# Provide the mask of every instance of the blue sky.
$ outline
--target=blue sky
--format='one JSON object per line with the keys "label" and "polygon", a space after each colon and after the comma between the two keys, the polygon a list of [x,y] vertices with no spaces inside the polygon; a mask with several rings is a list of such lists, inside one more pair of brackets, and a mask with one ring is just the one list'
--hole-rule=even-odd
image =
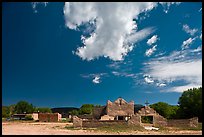
{"label": "blue sky", "polygon": [[198,87],[202,86],[202,2],[168,3],[67,3],[61,2],[37,3],[24,2],[20,3],[2,3],[2,101],[3,105],[9,105],[14,104],[21,100],[25,100],[36,106],[47,107],[59,107],[70,106],[79,107],[86,103],[105,105],[107,100],[113,101],[120,97],[124,98],[128,102],[132,100],[137,104],[143,104],[147,100],[151,104],[161,101],[176,105],[183,91],[189,88]]}

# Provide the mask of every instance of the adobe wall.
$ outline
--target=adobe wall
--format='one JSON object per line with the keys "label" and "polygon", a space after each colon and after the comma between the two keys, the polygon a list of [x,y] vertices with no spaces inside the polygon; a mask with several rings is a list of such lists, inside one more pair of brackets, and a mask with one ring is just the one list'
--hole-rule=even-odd
{"label": "adobe wall", "polygon": [[61,117],[61,114],[57,113],[39,113],[38,117],[40,122],[56,122],[60,121]]}
{"label": "adobe wall", "polygon": [[121,120],[120,121],[114,120],[102,120],[104,121],[100,120],[84,120],[82,123],[82,127],[90,128],[101,127],[106,126],[121,125],[127,125],[128,124],[127,121]]}
{"label": "adobe wall", "polygon": [[33,113],[32,116],[33,120],[38,120],[39,118],[38,117],[38,113]]}
{"label": "adobe wall", "polygon": [[122,98],[118,98],[115,102],[112,102],[108,100],[106,109],[107,115],[112,116],[130,116],[134,115],[134,102],[132,101],[128,103],[123,99]]}
{"label": "adobe wall", "polygon": [[153,118],[153,125],[156,126],[160,126],[164,127],[167,126],[167,119],[162,116],[158,114],[156,115],[154,115]]}
{"label": "adobe wall", "polygon": [[171,127],[173,126],[180,127],[197,127],[198,125],[198,118],[196,117],[188,119],[176,119],[168,120],[168,124],[167,125]]}
{"label": "adobe wall", "polygon": [[107,115],[103,115],[103,117],[102,115],[100,120],[114,120],[114,117],[112,116]]}
{"label": "adobe wall", "polygon": [[100,119],[102,115],[105,115],[106,113],[106,106],[102,106],[98,107],[95,106],[93,109],[93,118],[96,119]]}
{"label": "adobe wall", "polygon": [[82,119],[77,117],[78,116],[73,116],[73,126],[74,128],[81,127],[82,127],[82,124],[83,120]]}
{"label": "adobe wall", "polygon": [[136,113],[136,114],[131,117],[132,118],[128,120],[128,125],[141,125],[141,116],[140,115]]}

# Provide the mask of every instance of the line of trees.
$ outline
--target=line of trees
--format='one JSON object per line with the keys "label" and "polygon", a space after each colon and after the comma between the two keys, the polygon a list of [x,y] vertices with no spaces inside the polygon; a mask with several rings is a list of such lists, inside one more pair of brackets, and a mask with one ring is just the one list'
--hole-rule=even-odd
{"label": "line of trees", "polygon": [[2,106],[2,117],[4,118],[8,118],[12,116],[14,114],[24,114],[24,113],[28,114],[36,112],[46,113],[47,112],[52,113],[51,109],[47,107],[36,107],[26,101],[20,101],[16,104],[15,104],[8,106]]}
{"label": "line of trees", "polygon": [[175,106],[173,105],[169,105],[169,104],[164,102],[160,102],[150,105],[150,107],[151,107],[155,110],[161,115],[168,119],[183,119],[195,117],[198,117],[199,122],[203,121],[202,120],[202,87],[198,88],[192,88],[185,91],[182,94],[179,98],[178,103],[179,104]]}
{"label": "line of trees", "polygon": [[77,115],[90,114],[91,116],[94,106],[93,104],[83,104],[80,108],[79,110],[73,110],[69,113],[72,115]]}

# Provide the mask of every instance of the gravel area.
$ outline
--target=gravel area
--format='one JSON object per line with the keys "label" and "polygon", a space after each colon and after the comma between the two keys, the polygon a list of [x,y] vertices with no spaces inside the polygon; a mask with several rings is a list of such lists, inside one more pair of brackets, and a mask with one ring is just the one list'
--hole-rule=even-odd
{"label": "gravel area", "polygon": [[115,132],[109,133],[104,131],[86,130],[79,129],[75,130],[71,129],[66,129],[63,127],[68,126],[72,126],[72,123],[52,123],[34,122],[3,122],[2,125],[2,134],[5,135],[202,135],[202,131],[184,130],[180,131],[156,131],[142,131],[122,132]]}

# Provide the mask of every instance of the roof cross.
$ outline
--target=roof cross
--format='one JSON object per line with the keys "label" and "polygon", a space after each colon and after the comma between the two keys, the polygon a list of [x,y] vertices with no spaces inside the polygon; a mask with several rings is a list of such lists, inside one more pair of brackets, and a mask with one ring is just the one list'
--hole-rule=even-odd
{"label": "roof cross", "polygon": [[147,107],[149,103],[146,99],[145,105],[146,104]]}

